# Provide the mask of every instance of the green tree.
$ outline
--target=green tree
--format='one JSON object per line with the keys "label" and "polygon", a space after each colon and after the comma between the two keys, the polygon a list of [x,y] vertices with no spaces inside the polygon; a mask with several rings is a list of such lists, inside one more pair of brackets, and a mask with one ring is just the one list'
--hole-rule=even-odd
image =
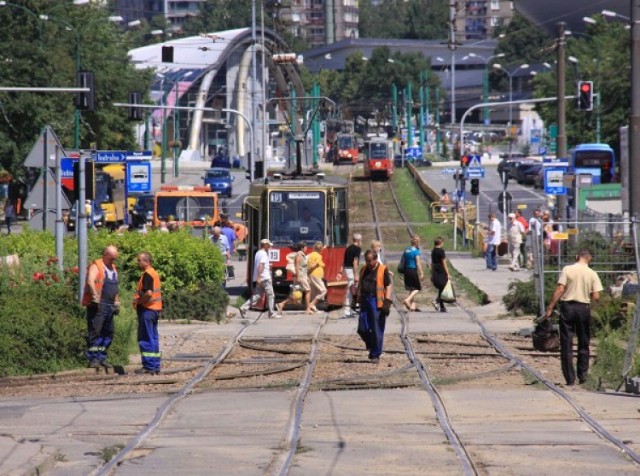
{"label": "green tree", "polygon": [[[566,123],[567,143],[569,147],[582,143],[596,141],[596,122],[599,114],[601,122],[601,141],[608,144],[616,150],[619,150],[619,127],[627,123],[630,112],[630,85],[628,72],[621,72],[621,65],[630,65],[630,45],[629,33],[622,24],[601,22],[588,30],[588,36],[576,35],[567,40],[567,56],[575,56],[578,60],[577,66],[567,61],[565,90],[567,95],[575,95],[577,91],[577,81],[582,80],[590,80],[594,82],[594,92],[600,94],[600,104],[599,111],[595,104],[592,112],[578,111],[577,100],[566,100]],[[556,69],[537,75],[535,83],[535,97],[548,97],[556,95]],[[555,103],[542,103],[537,106],[537,111],[547,124],[556,122],[557,108]]]}
{"label": "green tree", "polygon": [[[81,8],[62,0],[35,0],[28,3],[28,9],[7,5],[0,9],[0,21],[4,25],[0,32],[0,41],[4,47],[1,55],[3,84],[10,86],[35,87],[74,87],[76,83],[76,71],[78,58],[82,70],[93,71],[95,76],[95,112],[83,111],[80,120],[80,144],[81,148],[128,149],[136,147],[133,133],[125,108],[116,108],[111,104],[117,101],[126,102],[130,90],[148,91],[151,75],[136,70],[129,62],[127,55],[129,46],[126,35],[108,19],[107,9],[91,5]],[[44,126],[51,125],[65,147],[71,147],[74,142],[75,95],[67,93],[18,93],[0,93],[0,164],[20,179],[25,177],[25,172],[21,165]],[[47,20],[40,19],[39,15],[49,15]]]}

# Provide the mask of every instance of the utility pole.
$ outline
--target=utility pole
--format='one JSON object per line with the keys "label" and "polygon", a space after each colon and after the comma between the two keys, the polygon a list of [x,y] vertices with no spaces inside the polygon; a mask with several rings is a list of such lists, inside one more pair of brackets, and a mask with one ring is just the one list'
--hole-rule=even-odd
{"label": "utility pole", "polygon": [[629,141],[629,179],[630,189],[629,194],[630,202],[629,211],[631,219],[636,220],[640,206],[640,162],[640,137],[637,135],[640,134],[640,23],[640,0],[631,0],[631,36],[632,40],[631,51],[631,106],[630,127],[628,135]]}
{"label": "utility pole", "polygon": [[[251,12],[252,16],[252,64],[251,87],[251,122],[252,128],[255,128],[257,120],[256,109],[256,79],[257,81],[256,48],[257,39],[256,30],[256,0],[252,0],[252,8]],[[249,164],[251,181],[253,181],[255,177],[255,167],[257,160],[255,152],[255,145],[254,140],[253,136],[252,139],[249,150],[250,157]],[[263,175],[266,171],[263,168]]]}
{"label": "utility pole", "polygon": [[[558,126],[557,143],[557,158],[567,158],[566,125],[565,79],[566,72],[565,69],[565,51],[566,43],[565,32],[566,22],[557,22],[557,29],[558,34],[557,53],[557,122]],[[557,203],[557,214],[562,222],[567,217],[567,195],[559,195]]]}
{"label": "utility pole", "polygon": [[455,35],[456,33],[456,0],[450,0],[450,13],[449,26],[448,47],[451,51],[451,89],[450,93],[451,107],[451,125],[456,123],[455,95],[456,97],[455,88],[455,51],[458,45]]}

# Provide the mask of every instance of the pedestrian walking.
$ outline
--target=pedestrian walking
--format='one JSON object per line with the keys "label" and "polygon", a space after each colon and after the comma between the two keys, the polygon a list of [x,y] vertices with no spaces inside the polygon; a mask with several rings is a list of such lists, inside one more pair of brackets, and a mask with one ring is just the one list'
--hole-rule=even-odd
{"label": "pedestrian walking", "polygon": [[268,318],[278,318],[283,317],[275,312],[275,296],[272,281],[271,268],[268,251],[273,244],[269,239],[262,239],[260,242],[260,248],[255,255],[252,275],[253,287],[253,292],[251,298],[242,305],[239,309],[241,315],[244,319],[248,310],[257,305],[264,296],[268,311]]}
{"label": "pedestrian walking", "polygon": [[142,273],[138,283],[133,302],[138,318],[138,331],[137,335],[141,358],[142,367],[134,372],[140,374],[159,374],[161,367],[160,343],[158,329],[158,321],[163,307],[161,289],[161,281],[157,272],[152,266],[152,258],[149,252],[140,252],[137,257],[137,264]]}
{"label": "pedestrian walking", "polygon": [[411,245],[404,250],[405,269],[404,274],[404,285],[409,294],[403,302],[408,311],[419,311],[414,302],[415,297],[422,288],[421,283],[424,277],[422,266],[421,257],[420,244],[421,240],[419,236],[413,235],[411,239]]}
{"label": "pedestrian walking", "polygon": [[431,302],[436,311],[447,312],[445,305],[442,299],[442,293],[450,278],[447,264],[445,252],[443,248],[444,240],[442,237],[437,237],[434,241],[434,247],[431,252],[431,281],[438,291],[438,297]]}
{"label": "pedestrian walking", "polygon": [[358,325],[358,333],[364,342],[369,354],[368,356],[371,362],[377,364],[382,353],[386,318],[389,314],[392,302],[391,297],[392,290],[391,285],[391,278],[385,265],[378,262],[378,256],[376,252],[368,249],[365,253],[365,264],[361,269],[359,275],[359,283],[357,291],[357,299],[360,306],[360,311]]}
{"label": "pedestrian walking", "polygon": [[324,281],[324,275],[325,265],[321,253],[324,247],[323,242],[316,242],[312,253],[310,253],[307,259],[307,266],[311,290],[310,296],[311,300],[308,313],[319,312],[316,306],[318,301],[323,300],[327,293],[327,290]]}
{"label": "pedestrian walking", "polygon": [[487,269],[497,270],[498,260],[497,249],[501,242],[501,224],[496,218],[495,214],[491,213],[489,216],[489,238],[487,250],[485,256]]}
{"label": "pedestrian walking", "polygon": [[584,383],[588,377],[589,363],[590,322],[591,318],[590,302],[599,300],[603,287],[597,273],[588,266],[593,257],[588,249],[581,249],[576,257],[576,263],[564,267],[559,276],[556,288],[546,309],[545,318],[549,319],[555,307],[559,303],[560,316],[559,323],[561,354],[561,367],[567,385],[575,385],[576,373],[573,363],[573,335],[576,334],[578,341],[577,376],[580,384]]}
{"label": "pedestrian walking", "polygon": [[222,233],[227,239],[229,246],[229,250],[231,255],[233,255],[235,248],[235,244],[237,240],[236,232],[228,218],[227,214],[221,214],[221,218],[220,225]]}
{"label": "pedestrian walking", "polygon": [[10,199],[7,199],[4,209],[5,218],[5,222],[7,229],[7,233],[11,235],[11,226],[13,221],[15,217],[15,213],[13,204]]}
{"label": "pedestrian walking", "polygon": [[107,372],[114,367],[107,360],[107,353],[114,337],[114,315],[118,314],[120,309],[118,274],[115,262],[118,256],[118,249],[111,244],[103,250],[102,257],[92,262],[88,267],[82,303],[87,308],[86,315],[88,332],[86,357],[88,361],[88,366],[97,370],[103,367]]}
{"label": "pedestrian walking", "polygon": [[352,242],[346,249],[343,264],[337,275],[338,281],[344,275],[347,279],[347,291],[345,296],[344,309],[344,317],[352,317],[352,310],[355,299],[351,291],[353,285],[357,286],[358,282],[357,270],[359,269],[359,262],[361,253],[362,237],[361,233],[353,233]]}
{"label": "pedestrian walking", "polygon": [[516,209],[515,212],[516,220],[521,224],[524,231],[520,245],[519,265],[521,268],[526,266],[527,261],[526,248],[526,236],[529,226],[528,221],[524,217],[520,209]]}
{"label": "pedestrian walking", "polygon": [[508,269],[512,271],[520,271],[519,259],[522,241],[523,241],[524,229],[520,221],[518,221],[515,213],[511,213],[508,215],[509,223],[507,232],[508,242],[511,254],[511,262]]}
{"label": "pedestrian walking", "polygon": [[[277,313],[281,315],[286,305],[291,304],[298,304],[301,302],[306,302],[306,310],[309,314],[312,312],[310,308],[311,302],[309,298],[310,288],[307,272],[307,257],[304,252],[305,246],[304,242],[293,244],[292,248],[295,255],[293,261],[293,288],[287,299],[276,305]],[[298,291],[300,294],[300,300],[296,296]]]}

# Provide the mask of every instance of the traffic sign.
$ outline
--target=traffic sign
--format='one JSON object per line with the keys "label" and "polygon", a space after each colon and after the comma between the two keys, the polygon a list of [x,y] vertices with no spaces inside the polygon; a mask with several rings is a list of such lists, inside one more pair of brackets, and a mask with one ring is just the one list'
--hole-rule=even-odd
{"label": "traffic sign", "polygon": [[470,160],[468,166],[471,168],[479,168],[481,165],[481,156],[479,155],[470,155]]}
{"label": "traffic sign", "polygon": [[442,170],[441,168],[441,173],[444,174],[452,175],[457,173],[457,169],[455,168],[443,168]]}
{"label": "traffic sign", "polygon": [[547,153],[547,148],[544,146],[540,146],[538,149],[538,154],[541,155],[546,155]]}
{"label": "traffic sign", "polygon": [[74,191],[74,179],[73,163],[78,160],[77,158],[63,157],[61,160],[61,182],[63,186],[69,190]]}
{"label": "traffic sign", "polygon": [[147,161],[141,161],[139,162],[135,162],[127,163],[127,183],[129,192],[151,192],[151,164]]}
{"label": "traffic sign", "polygon": [[566,167],[552,166],[544,167],[544,183],[545,193],[551,195],[566,195],[568,190],[564,187],[563,178],[564,174],[567,170]]}
{"label": "traffic sign", "polygon": [[123,151],[96,151],[93,155],[94,162],[99,163],[114,163],[125,162],[127,159],[127,152]]}
{"label": "traffic sign", "polygon": [[38,139],[34,144],[26,159],[24,160],[23,165],[27,167],[34,167],[41,168],[45,165],[44,156],[44,147],[46,142],[47,148],[47,164],[51,167],[55,167],[55,149],[58,148],[61,156],[66,155],[65,151],[51,126],[47,126],[41,133]]}
{"label": "traffic sign", "polygon": [[152,155],[152,151],[150,150],[145,150],[141,151],[128,151],[127,154],[127,160],[150,160]]}
{"label": "traffic sign", "polygon": [[484,178],[485,176],[485,169],[482,167],[467,167],[466,170],[465,176],[468,178]]}
{"label": "traffic sign", "polygon": [[406,150],[406,157],[411,159],[422,158],[422,148],[413,146],[414,147],[408,147]]}

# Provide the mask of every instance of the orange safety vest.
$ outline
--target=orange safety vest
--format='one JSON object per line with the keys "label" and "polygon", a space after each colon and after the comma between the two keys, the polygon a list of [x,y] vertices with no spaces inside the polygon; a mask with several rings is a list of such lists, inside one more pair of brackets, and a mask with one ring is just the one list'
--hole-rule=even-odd
{"label": "orange safety vest", "polygon": [[[104,281],[105,271],[104,263],[102,259],[96,259],[87,269],[87,277],[88,275],[90,266],[95,264],[98,268],[98,274],[97,278],[95,282],[95,286],[97,293],[101,296],[102,289]],[[85,285],[84,292],[82,300],[82,306],[87,306],[93,302],[93,296],[90,288],[86,282]],[[116,264],[113,264],[113,270],[117,272]]]}
{"label": "orange safety vest", "polygon": [[[376,278],[376,300],[377,308],[379,309],[383,308],[385,296],[384,275],[386,268],[383,264],[378,264]],[[360,285],[364,276],[364,272],[367,265],[366,264],[361,267],[360,273]]]}
{"label": "orange safety vest", "polygon": [[[149,301],[142,303],[138,303],[138,305],[146,309],[157,311],[162,310],[162,306],[161,285],[160,278],[156,270],[150,266],[144,271],[147,273],[153,278],[153,285],[152,296]],[[141,276],[137,286],[137,290],[135,296],[137,300],[141,295],[144,272]]]}

